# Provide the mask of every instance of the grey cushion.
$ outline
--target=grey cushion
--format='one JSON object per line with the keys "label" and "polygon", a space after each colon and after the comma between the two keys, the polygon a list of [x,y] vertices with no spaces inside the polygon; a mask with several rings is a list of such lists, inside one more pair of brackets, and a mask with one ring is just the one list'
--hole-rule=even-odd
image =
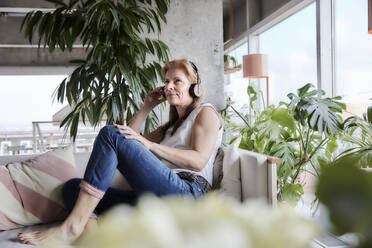
{"label": "grey cushion", "polygon": [[216,156],[214,163],[213,172],[213,176],[212,189],[219,189],[223,175],[223,163],[224,153],[226,148],[225,148],[221,146],[218,150]]}

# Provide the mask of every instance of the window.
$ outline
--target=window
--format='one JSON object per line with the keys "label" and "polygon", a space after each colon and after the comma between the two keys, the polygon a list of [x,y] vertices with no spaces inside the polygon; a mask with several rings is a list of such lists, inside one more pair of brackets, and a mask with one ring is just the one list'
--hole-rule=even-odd
{"label": "window", "polygon": [[[8,155],[25,154],[44,151],[67,145],[71,142],[64,135],[64,129],[59,129],[59,123],[50,123],[53,115],[63,108],[63,105],[55,101],[52,105],[52,94],[61,81],[66,77],[65,75],[45,76],[0,76],[0,155]],[[84,127],[79,131],[81,138],[76,140],[75,151],[85,150],[89,150],[96,134],[89,128],[83,131]],[[38,122],[36,127],[32,122]]]}
{"label": "window", "polygon": [[55,101],[52,105],[52,93],[58,85],[66,76],[62,75],[56,76],[0,76],[0,117],[0,130],[11,130],[15,131],[20,130],[32,130],[32,121],[52,121],[52,115],[62,108],[63,105]]}
{"label": "window", "polygon": [[347,104],[347,110],[353,114],[362,115],[363,112],[366,112],[367,106],[372,105],[372,35],[368,34],[367,20],[368,11],[367,0],[339,0],[334,1],[335,15],[335,85],[336,95],[341,95]]}
{"label": "window", "polygon": [[[270,99],[270,104],[276,104],[283,100],[287,100],[287,94],[294,91],[307,83],[311,83],[317,86],[317,70],[316,37],[316,2],[308,6],[285,20],[259,35],[260,49],[260,53],[264,53],[269,55],[269,77],[270,83],[269,87]],[[265,85],[263,80],[261,80],[262,85]]]}
{"label": "window", "polygon": [[[226,87],[226,93],[228,97],[230,97],[233,102],[233,106],[237,109],[242,110],[244,106],[249,103],[247,92],[248,83],[248,79],[243,78],[243,71],[242,69],[232,73],[225,75]],[[242,65],[242,60],[244,55],[248,54],[248,43],[246,42],[229,53],[228,55],[232,56],[236,59],[237,65]]]}

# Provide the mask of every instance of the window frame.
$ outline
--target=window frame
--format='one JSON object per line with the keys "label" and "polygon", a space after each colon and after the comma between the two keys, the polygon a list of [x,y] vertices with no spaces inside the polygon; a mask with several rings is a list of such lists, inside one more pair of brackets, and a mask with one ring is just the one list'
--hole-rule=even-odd
{"label": "window frame", "polygon": [[[248,50],[246,54],[259,53],[260,49],[259,35],[295,14],[316,1],[316,33],[317,69],[317,88],[324,90],[329,97],[334,97],[336,92],[335,73],[335,27],[334,4],[334,0],[291,0],[262,20],[250,28],[248,28],[244,34],[235,41],[225,46],[225,54],[233,50],[244,42],[248,42]],[[247,22],[249,22],[249,2],[248,0],[246,5],[247,9]],[[261,90],[265,90],[261,83],[259,86]],[[249,23],[247,23],[247,27],[250,27]]]}

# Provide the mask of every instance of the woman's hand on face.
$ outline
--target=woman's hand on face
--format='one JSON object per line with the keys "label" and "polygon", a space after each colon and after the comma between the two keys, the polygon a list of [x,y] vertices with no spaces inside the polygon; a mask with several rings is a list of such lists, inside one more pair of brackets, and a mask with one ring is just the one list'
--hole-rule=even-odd
{"label": "woman's hand on face", "polygon": [[128,126],[127,126],[115,124],[113,125],[117,128],[119,133],[121,134],[125,134],[127,135],[122,138],[136,140],[144,145],[147,149],[151,150],[151,149],[153,142],[152,142],[148,140]]}
{"label": "woman's hand on face", "polygon": [[145,107],[153,109],[154,107],[163,102],[167,100],[166,99],[162,97],[162,87],[157,87],[149,93],[147,95],[144,101],[144,105]]}

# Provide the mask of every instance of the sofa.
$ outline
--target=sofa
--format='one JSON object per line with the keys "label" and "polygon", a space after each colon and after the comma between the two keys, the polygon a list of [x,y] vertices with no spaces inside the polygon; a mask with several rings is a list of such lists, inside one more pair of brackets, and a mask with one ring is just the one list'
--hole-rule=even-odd
{"label": "sofa", "polygon": [[[218,152],[215,160],[214,169],[214,178],[212,188],[220,191],[235,198],[240,201],[246,201],[253,198],[259,198],[263,199],[275,207],[277,203],[276,164],[281,163],[280,159],[270,157],[237,148],[237,146],[232,146],[225,148],[221,147]],[[40,230],[58,224],[58,223],[53,223],[29,226],[5,231],[0,231],[0,248],[32,247],[29,245],[23,244],[18,241],[17,236],[19,232],[28,232],[36,230]],[[75,162],[78,175],[82,178],[90,153],[84,152],[82,153],[74,153]],[[12,162],[18,162],[33,158],[37,156],[37,154],[33,155],[0,156],[0,167]],[[117,171],[111,186],[124,189],[129,187],[122,175]]]}

